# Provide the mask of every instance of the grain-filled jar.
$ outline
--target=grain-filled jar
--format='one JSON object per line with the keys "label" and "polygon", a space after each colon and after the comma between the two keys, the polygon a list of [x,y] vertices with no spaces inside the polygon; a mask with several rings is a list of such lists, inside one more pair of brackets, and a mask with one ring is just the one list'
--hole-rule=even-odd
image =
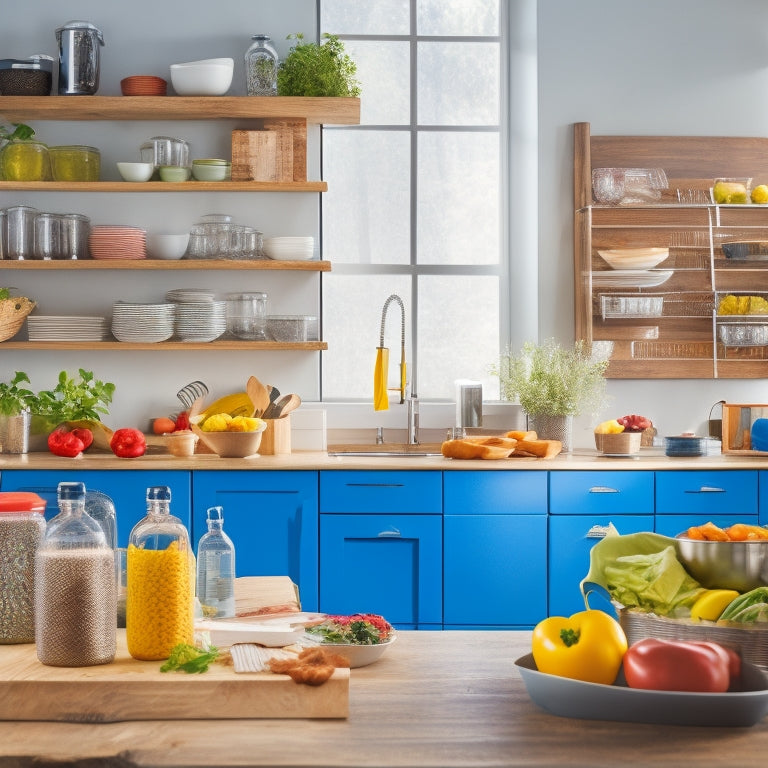
{"label": "grain-filled jar", "polygon": [[52,146],[48,148],[51,166],[51,172],[53,180],[63,182],[98,181],[100,173],[100,150],[94,147],[82,145],[68,145],[64,146]]}
{"label": "grain-filled jar", "polygon": [[132,657],[142,660],[166,660],[175,646],[182,643],[193,644],[195,561],[188,532],[181,520],[170,514],[171,492],[167,486],[155,486],[147,489],[147,515],[135,525],[131,533],[127,551],[126,596],[126,634],[128,650]]}
{"label": "grain-filled jar", "polygon": [[78,667],[111,663],[116,653],[116,598],[115,551],[108,544],[101,526],[86,511],[86,491],[83,482],[63,482],[58,485],[59,514],[47,523],[45,536],[36,556],[35,585],[35,637],[38,658],[41,663],[53,666]]}
{"label": "grain-filled jar", "polygon": [[30,643],[35,641],[34,593],[35,557],[45,531],[44,514],[46,503],[38,494],[26,492],[0,492],[0,644]]}

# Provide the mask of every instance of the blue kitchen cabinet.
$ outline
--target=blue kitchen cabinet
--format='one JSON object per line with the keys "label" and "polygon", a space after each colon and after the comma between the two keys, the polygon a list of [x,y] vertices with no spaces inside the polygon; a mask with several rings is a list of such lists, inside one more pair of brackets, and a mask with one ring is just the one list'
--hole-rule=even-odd
{"label": "blue kitchen cabinet", "polygon": [[585,608],[580,583],[589,572],[590,550],[603,537],[610,523],[622,534],[654,530],[654,473],[649,471],[624,470],[608,471],[578,471],[549,472],[550,511],[549,526],[548,569],[549,576],[548,615],[570,615]]}
{"label": "blue kitchen cabinet", "polygon": [[530,628],[547,615],[547,473],[543,471],[489,471],[445,472],[444,477],[443,625],[447,629],[474,628]]}
{"label": "blue kitchen cabinet", "polygon": [[240,471],[200,470],[193,473],[193,520],[192,527],[195,552],[200,538],[207,531],[206,512],[210,506],[223,506],[224,529],[235,545],[236,555],[236,576],[288,575],[298,587],[302,608],[308,611],[318,611],[318,474],[312,471]]}
{"label": "blue kitchen cabinet", "polygon": [[758,515],[758,472],[751,470],[671,470],[656,472],[656,514],[660,516],[669,515],[698,515],[711,518],[717,515],[737,515],[744,518],[741,522],[747,522]]}
{"label": "blue kitchen cabinet", "polygon": [[3,470],[0,474],[0,491],[29,491],[37,493],[47,501],[45,519],[50,519],[58,513],[57,500],[57,487],[59,482],[83,482],[87,489],[98,490],[111,497],[115,505],[117,521],[118,546],[127,547],[130,533],[134,525],[146,515],[146,491],[149,486],[162,485],[170,487],[172,495],[171,510],[191,531],[191,475],[189,471],[171,470],[79,470],[74,468],[65,470]]}
{"label": "blue kitchen cabinet", "polygon": [[404,629],[440,629],[442,625],[442,473],[430,471],[383,471],[325,471],[320,473],[320,610],[327,613],[342,614],[365,612],[382,615],[397,627]]}

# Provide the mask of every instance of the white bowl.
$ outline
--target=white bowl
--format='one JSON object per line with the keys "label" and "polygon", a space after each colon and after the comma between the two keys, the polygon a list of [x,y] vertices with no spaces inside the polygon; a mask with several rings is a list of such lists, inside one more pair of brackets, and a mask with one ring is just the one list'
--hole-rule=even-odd
{"label": "white bowl", "polygon": [[176,234],[162,233],[148,233],[146,236],[146,245],[147,253],[151,258],[169,260],[174,260],[182,258],[186,252],[190,236],[189,233]]}
{"label": "white bowl", "polygon": [[643,270],[653,268],[669,257],[669,248],[650,248],[636,248],[618,249],[598,250],[598,254],[614,269],[625,270]]}
{"label": "white bowl", "polygon": [[170,65],[170,71],[172,86],[178,95],[220,96],[226,94],[232,84],[234,65],[234,60],[230,58],[223,59],[211,59]]}
{"label": "white bowl", "polygon": [[393,633],[386,642],[373,645],[346,644],[326,643],[319,643],[320,647],[324,648],[331,652],[344,656],[350,661],[350,668],[357,668],[366,666],[377,661],[396,640],[397,636]]}
{"label": "white bowl", "polygon": [[121,176],[125,181],[134,182],[145,182],[150,179],[154,171],[154,167],[153,163],[135,162],[117,162],[116,165]]}

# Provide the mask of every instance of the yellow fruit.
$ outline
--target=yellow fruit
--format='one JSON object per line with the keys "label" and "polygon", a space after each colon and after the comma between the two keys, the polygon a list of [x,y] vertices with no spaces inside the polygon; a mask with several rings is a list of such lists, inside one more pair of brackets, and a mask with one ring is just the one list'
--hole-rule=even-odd
{"label": "yellow fruit", "polygon": [[718,181],[713,188],[713,196],[716,204],[742,204],[747,202],[747,189],[745,184],[740,182]]}
{"label": "yellow fruit", "polygon": [[222,413],[226,413],[233,417],[240,415],[252,416],[255,410],[255,406],[246,392],[239,392],[222,397],[215,401],[200,414],[200,420],[204,422],[208,418],[213,415]]}
{"label": "yellow fruit", "polygon": [[594,430],[594,434],[614,434],[624,432],[624,426],[614,419],[605,421],[597,425]]}
{"label": "yellow fruit", "polygon": [[263,423],[261,419],[252,417],[242,416],[236,416],[227,424],[227,431],[234,432],[250,432],[257,431]]}
{"label": "yellow fruit", "polygon": [[751,199],[752,203],[757,204],[768,204],[768,185],[762,184],[757,186],[752,190],[751,195]]}
{"label": "yellow fruit", "polygon": [[712,589],[706,591],[696,600],[691,609],[691,619],[698,620],[717,621],[725,609],[735,598],[739,597],[740,593],[734,590],[726,589]]}
{"label": "yellow fruit", "polygon": [[217,413],[203,420],[201,427],[202,431],[207,432],[213,432],[228,431],[228,424],[232,421],[232,417],[227,413]]}

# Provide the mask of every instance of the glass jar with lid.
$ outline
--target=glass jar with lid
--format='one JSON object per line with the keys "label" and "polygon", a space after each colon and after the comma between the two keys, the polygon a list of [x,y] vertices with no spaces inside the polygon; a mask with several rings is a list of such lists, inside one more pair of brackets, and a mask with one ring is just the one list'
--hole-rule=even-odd
{"label": "glass jar with lid", "polygon": [[48,523],[45,536],[35,557],[35,640],[38,659],[41,663],[53,666],[72,667],[89,666],[110,663],[114,658],[116,650],[116,597],[115,552],[108,544],[101,526],[86,513],[86,491],[83,482],[63,482],[58,485],[59,514]]}
{"label": "glass jar with lid", "polygon": [[188,532],[181,520],[170,513],[171,491],[167,486],[156,486],[146,489],[147,515],[135,525],[131,533],[127,552],[126,621],[126,634],[129,654],[138,660],[166,660],[175,646],[182,643],[192,644],[194,639],[194,605],[195,561]]}
{"label": "glass jar with lid", "polygon": [[47,502],[35,493],[27,492],[1,492],[0,497],[0,644],[32,643],[35,639],[34,610],[34,573],[35,557],[45,531],[44,513]]}
{"label": "glass jar with lid", "polygon": [[245,53],[246,87],[248,96],[272,96],[277,95],[277,77],[279,58],[276,49],[272,46],[270,36],[265,34],[256,34],[250,38],[254,41]]}
{"label": "glass jar with lid", "polygon": [[6,181],[51,181],[51,175],[50,158],[48,148],[44,143],[32,140],[22,140],[7,142],[0,151],[0,178]]}
{"label": "glass jar with lid", "polygon": [[227,317],[227,328],[228,332],[239,338],[250,340],[266,340],[267,306],[267,294],[263,292],[252,292],[248,293],[230,293],[226,295]]}
{"label": "glass jar with lid", "polygon": [[54,181],[71,182],[85,182],[98,181],[100,174],[100,150],[95,147],[80,145],[68,145],[66,146],[52,146],[48,148],[51,166],[51,174]]}

